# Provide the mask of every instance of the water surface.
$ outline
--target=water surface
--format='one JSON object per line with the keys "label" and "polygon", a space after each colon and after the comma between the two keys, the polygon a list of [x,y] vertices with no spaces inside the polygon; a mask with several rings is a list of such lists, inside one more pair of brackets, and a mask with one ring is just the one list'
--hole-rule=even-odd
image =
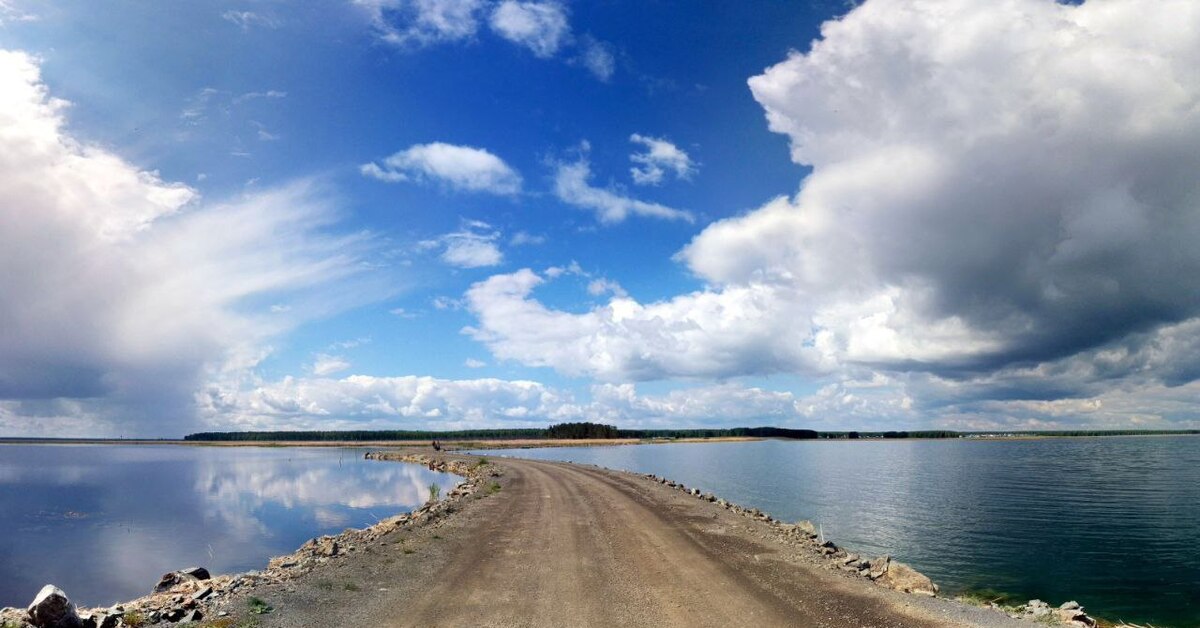
{"label": "water surface", "polygon": [[787,520],[810,519],[821,525],[826,537],[854,550],[873,555],[888,553],[921,569],[949,592],[985,587],[1057,603],[1074,599],[1101,616],[1164,626],[1200,626],[1200,437],[1172,437],[1119,437],[998,441],[768,441],[486,451],[480,453],[580,462],[665,476]]}
{"label": "water surface", "polygon": [[363,449],[90,445],[0,445],[0,606],[25,606],[45,583],[55,583],[82,605],[105,605],[146,595],[164,572],[195,565],[207,566],[214,574],[264,568],[269,557],[292,552],[310,537],[373,524],[379,519],[412,509],[426,501],[431,481],[448,490],[460,479],[454,475],[432,472],[418,465],[362,460]]}

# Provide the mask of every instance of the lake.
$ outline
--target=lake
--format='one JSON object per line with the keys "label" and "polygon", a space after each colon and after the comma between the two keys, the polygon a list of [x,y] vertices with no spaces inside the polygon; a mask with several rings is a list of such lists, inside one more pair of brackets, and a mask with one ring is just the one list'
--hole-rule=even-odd
{"label": "lake", "polygon": [[456,475],[432,472],[419,465],[362,460],[362,449],[320,448],[204,447],[161,445],[20,445],[0,444],[0,606],[26,606],[45,583],[57,584],[76,602],[86,606],[107,605],[148,594],[163,573],[199,564],[218,574],[265,568],[269,557],[290,553],[311,537],[371,525],[377,520],[414,509],[428,499],[430,482],[448,490],[460,480]]}
{"label": "lake", "polygon": [[872,555],[888,553],[915,566],[942,586],[944,594],[983,587],[1056,604],[1075,599],[1097,616],[1162,626],[1200,626],[1200,437],[1120,437],[990,441],[952,440],[902,441],[765,441],[485,451],[481,454],[571,461],[664,476],[787,520],[809,519],[820,525],[826,537],[855,551]]}

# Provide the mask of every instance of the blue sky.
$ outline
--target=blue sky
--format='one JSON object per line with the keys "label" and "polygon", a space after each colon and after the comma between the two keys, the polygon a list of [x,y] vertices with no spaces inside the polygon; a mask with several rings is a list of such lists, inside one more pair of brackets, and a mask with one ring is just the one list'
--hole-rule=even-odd
{"label": "blue sky", "polygon": [[0,435],[179,435],[196,429],[433,428],[540,425],[561,420],[600,420],[624,426],[783,425],[823,429],[1113,427],[1195,427],[1200,319],[1196,155],[1200,85],[1186,63],[1197,58],[1197,10],[1187,2],[984,2],[744,3],[410,0],[197,2],[182,4],[0,1],[6,181],[0,181],[5,275],[0,305]]}

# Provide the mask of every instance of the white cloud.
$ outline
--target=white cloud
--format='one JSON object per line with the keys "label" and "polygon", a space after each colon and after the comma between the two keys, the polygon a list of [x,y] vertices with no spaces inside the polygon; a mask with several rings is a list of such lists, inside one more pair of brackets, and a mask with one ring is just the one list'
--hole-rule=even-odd
{"label": "white cloud", "polygon": [[583,36],[579,62],[601,81],[606,82],[611,79],[615,71],[615,60],[609,45],[590,36]]}
{"label": "white cloud", "polygon": [[546,237],[541,235],[534,235],[522,230],[517,232],[510,238],[509,245],[512,246],[535,245],[540,245],[546,243]]}
{"label": "white cloud", "polygon": [[[1153,407],[1169,386],[1190,386],[1200,375],[1200,360],[1187,357],[1181,331],[1200,319],[1200,225],[1200,152],[1200,73],[1200,5],[1186,1],[1148,4],[1131,0],[1069,4],[1038,0],[1007,2],[870,0],[822,29],[822,39],[749,81],[772,129],[790,137],[794,161],[814,168],[794,197],[773,199],[758,210],[710,225],[676,256],[708,287],[649,305],[620,298],[586,313],[552,310],[531,296],[543,279],[527,270],[473,285],[467,299],[480,324],[469,332],[502,359],[615,381],[793,372],[835,375],[860,370],[925,377],[879,389],[896,392],[868,405],[899,417],[924,398],[946,422],[953,407],[970,418],[983,415],[969,404],[995,398],[988,410],[1027,402],[1012,420],[1030,422],[1035,411],[1074,413],[1102,394],[1093,387],[1122,382],[1124,397]],[[559,172],[559,187],[587,188],[584,163]],[[833,389],[814,411],[864,400],[861,394]],[[594,200],[590,204],[611,222],[626,215]],[[1107,424],[1153,419],[1128,414],[1106,418]],[[1110,365],[1107,371],[1081,367],[1091,359]]]}
{"label": "white cloud", "polygon": [[464,365],[469,368],[482,368],[487,366],[486,362],[473,358],[469,358],[465,360]]}
{"label": "white cloud", "polygon": [[[0,51],[0,208],[0,267],[7,269],[0,280],[0,395],[3,405],[0,434],[53,434],[59,427],[80,434],[176,434],[195,417],[192,395],[206,378],[223,376],[261,359],[266,341],[302,320],[370,299],[379,286],[366,286],[356,278],[368,242],[361,236],[343,237],[328,233],[337,213],[316,183],[303,181],[219,203],[199,201],[196,191],[135,167],[108,150],[78,140],[65,132],[65,102],[49,97],[34,60],[21,52]],[[269,312],[269,304],[284,300],[294,307],[291,312]]]}
{"label": "white cloud", "polygon": [[316,376],[321,377],[326,376],[349,369],[352,365],[344,357],[326,354],[318,354],[315,359],[311,367],[311,372]]}
{"label": "white cloud", "polygon": [[617,281],[603,278],[598,278],[589,282],[587,286],[587,293],[593,296],[599,296],[610,293],[617,297],[626,297],[627,293]]}
{"label": "white cloud", "polygon": [[422,46],[436,43],[465,40],[475,36],[479,25],[479,14],[485,7],[484,0],[353,0],[354,4],[363,10],[383,41],[400,46]]}
{"label": "white cloud", "polygon": [[625,196],[608,189],[594,187],[588,182],[591,176],[590,165],[585,157],[576,162],[558,165],[555,176],[555,193],[560,200],[574,206],[596,211],[600,222],[609,224],[622,222],[630,215],[694,222],[694,218],[690,212],[675,209],[659,204],[642,201]]}
{"label": "white cloud", "polygon": [[639,166],[632,167],[630,172],[634,182],[639,185],[659,185],[669,171],[678,179],[688,180],[696,173],[696,166],[687,153],[665,139],[644,136],[634,133],[630,138],[631,142],[642,145],[644,151],[631,154],[630,160]]}
{"label": "white cloud", "polygon": [[515,0],[505,0],[496,6],[491,15],[490,22],[492,30],[505,39],[528,48],[538,57],[547,58],[554,56],[569,37],[570,33],[566,9],[559,2],[522,2]]}
{"label": "white cloud", "polygon": [[579,416],[561,393],[536,382],[489,379],[451,380],[415,376],[383,377],[354,375],[338,380],[321,378],[305,379],[287,378],[243,391],[210,389],[202,403],[213,424],[246,429],[270,429],[285,425],[295,429],[318,426],[324,429],[376,428],[404,426],[444,429],[487,426],[494,427],[498,424],[540,425],[563,416]]}
{"label": "white cloud", "polygon": [[796,327],[789,311],[776,309],[779,295],[769,286],[746,286],[719,292],[701,291],[645,306],[628,297],[614,297],[605,305],[581,314],[552,310],[529,296],[546,280],[526,268],[511,274],[494,276],[471,287],[466,294],[468,307],[480,323],[468,332],[475,339],[485,343],[497,358],[514,360],[530,366],[548,366],[571,375],[585,375],[608,381],[652,380],[674,377],[730,377],[744,374],[815,369],[816,355],[803,345],[809,330]]}
{"label": "white cloud", "polygon": [[460,231],[445,234],[436,239],[420,242],[421,248],[442,248],[441,258],[445,263],[462,268],[474,268],[494,266],[503,263],[503,254],[497,243],[501,236],[500,232],[491,229],[490,225],[476,221],[465,223]]}
{"label": "white cloud", "polygon": [[436,142],[428,144],[419,144],[394,154],[380,163],[367,163],[360,168],[363,175],[387,182],[418,181],[430,179],[446,185],[455,190],[475,192],[486,192],[499,195],[513,195],[520,192],[522,180],[519,174],[498,157],[484,149]]}

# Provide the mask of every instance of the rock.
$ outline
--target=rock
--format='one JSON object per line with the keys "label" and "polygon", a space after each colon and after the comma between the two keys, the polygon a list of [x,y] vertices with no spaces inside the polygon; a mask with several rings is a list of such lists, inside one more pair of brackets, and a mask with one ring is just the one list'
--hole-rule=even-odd
{"label": "rock", "polygon": [[815,537],[818,534],[816,526],[810,521],[806,520],[800,520],[802,521],[797,521],[795,525],[797,530],[802,533],[811,537]]}
{"label": "rock", "polygon": [[191,567],[180,571],[182,573],[198,580],[207,580],[211,579],[209,571],[203,567]]}
{"label": "rock", "polygon": [[1037,599],[1032,599],[1025,606],[1024,613],[1036,619],[1038,619],[1049,616],[1053,612],[1049,605],[1045,602]]}
{"label": "rock", "polygon": [[193,622],[200,622],[203,618],[203,614],[200,610],[196,609],[184,616],[184,621]]}
{"label": "rock", "polygon": [[98,620],[97,628],[118,628],[121,624],[121,614],[108,614],[106,615],[102,615]]}
{"label": "rock", "polygon": [[868,577],[873,580],[880,578],[886,574],[889,568],[890,556],[884,555],[872,560],[868,564],[869,571],[868,573]]}
{"label": "rock", "polygon": [[1080,608],[1071,608],[1063,609],[1061,608],[1055,611],[1058,621],[1068,626],[1077,627],[1085,627],[1090,628],[1096,626],[1095,620],[1090,617]]}
{"label": "rock", "polygon": [[81,625],[75,606],[61,589],[49,584],[44,586],[27,609],[30,623],[39,628],[75,628]]}
{"label": "rock", "polygon": [[857,567],[860,557],[856,554],[850,553],[842,560],[842,564],[847,565],[851,565]]}
{"label": "rock", "polygon": [[1082,608],[1078,602],[1074,601],[1068,601],[1059,606],[1059,609],[1064,610],[1073,610]]}
{"label": "rock", "polygon": [[887,570],[878,581],[890,588],[904,592],[934,597],[940,588],[926,576],[906,564],[890,560]]}
{"label": "rock", "polygon": [[210,596],[213,592],[212,586],[207,586],[193,594],[190,599],[197,601],[202,600]]}

